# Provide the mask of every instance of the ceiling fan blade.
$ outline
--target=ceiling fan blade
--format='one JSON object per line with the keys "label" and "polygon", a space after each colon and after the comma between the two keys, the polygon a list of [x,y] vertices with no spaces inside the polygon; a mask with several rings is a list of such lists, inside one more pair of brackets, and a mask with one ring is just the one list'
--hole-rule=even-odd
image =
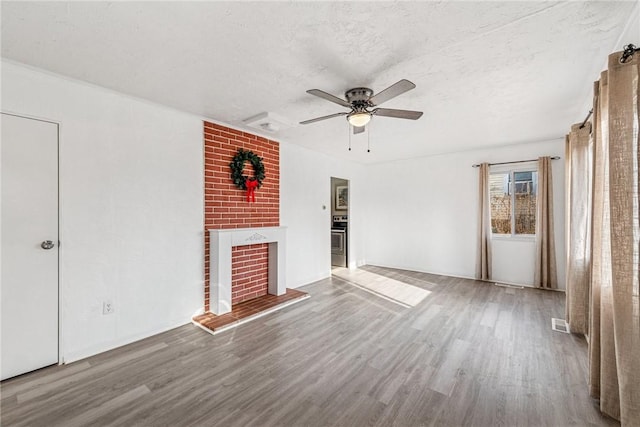
{"label": "ceiling fan blade", "polygon": [[300,122],[300,124],[304,124],[303,125],[312,123],[332,118],[340,116],[343,116],[349,114],[346,112],[339,112],[341,113],[337,113],[312,119]]}
{"label": "ceiling fan blade", "polygon": [[407,110],[392,109],[382,108],[377,108],[372,111],[373,115],[389,117],[406,119],[415,120],[419,119],[423,114],[423,112]]}
{"label": "ceiling fan blade", "polygon": [[350,108],[352,107],[350,103],[345,100],[344,100],[333,95],[318,89],[310,89],[312,90],[307,90],[307,93],[317,96],[324,99],[342,106]]}
{"label": "ceiling fan blade", "polygon": [[363,133],[365,130],[365,126],[358,127],[354,126],[353,127],[353,135]]}
{"label": "ceiling fan blade", "polygon": [[378,105],[404,93],[416,87],[415,84],[405,79],[403,79],[371,97],[369,101],[373,106]]}

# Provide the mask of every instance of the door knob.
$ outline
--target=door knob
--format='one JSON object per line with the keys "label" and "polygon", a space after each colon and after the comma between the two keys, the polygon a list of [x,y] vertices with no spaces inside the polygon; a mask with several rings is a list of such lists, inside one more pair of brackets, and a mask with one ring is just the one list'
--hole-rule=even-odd
{"label": "door knob", "polygon": [[49,240],[46,240],[41,243],[41,247],[46,250],[52,249],[55,245],[54,245],[53,241]]}

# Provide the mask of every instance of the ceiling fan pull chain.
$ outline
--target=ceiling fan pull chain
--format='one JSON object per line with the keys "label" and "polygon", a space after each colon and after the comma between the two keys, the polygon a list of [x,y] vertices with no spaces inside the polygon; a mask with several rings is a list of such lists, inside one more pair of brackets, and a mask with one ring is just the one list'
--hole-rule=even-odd
{"label": "ceiling fan pull chain", "polygon": [[348,150],[351,151],[351,126],[347,121],[347,128],[348,132],[349,144]]}
{"label": "ceiling fan pull chain", "polygon": [[371,123],[369,123],[367,127],[367,152],[370,153],[370,131]]}

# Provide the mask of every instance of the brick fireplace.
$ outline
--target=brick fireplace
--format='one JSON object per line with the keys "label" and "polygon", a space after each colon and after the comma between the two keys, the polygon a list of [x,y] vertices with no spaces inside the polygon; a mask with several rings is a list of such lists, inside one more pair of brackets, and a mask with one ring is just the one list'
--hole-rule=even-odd
{"label": "brick fireplace", "polygon": [[233,304],[234,286],[237,288],[239,282],[234,283],[232,279],[233,275],[232,251],[233,247],[248,247],[252,243],[258,241],[262,242],[268,246],[268,266],[267,291],[262,295],[270,294],[276,296],[282,296],[287,292],[286,285],[286,227],[261,227],[257,228],[209,229],[210,245],[210,297],[209,302],[210,312],[216,315],[231,313]]}
{"label": "brick fireplace", "polygon": [[[205,121],[204,130],[205,224],[205,312],[211,309],[210,264],[210,238],[208,229],[238,229],[279,226],[279,142]],[[269,243],[259,243],[250,245],[234,246],[231,251],[232,271],[232,283],[231,296],[233,305],[268,293],[269,280]],[[265,168],[265,178],[260,189],[256,190],[256,203],[247,203],[245,192],[236,188],[230,178],[231,171],[229,165],[239,148],[251,151],[263,158],[262,162]],[[247,162],[244,175],[253,175],[252,166]]]}

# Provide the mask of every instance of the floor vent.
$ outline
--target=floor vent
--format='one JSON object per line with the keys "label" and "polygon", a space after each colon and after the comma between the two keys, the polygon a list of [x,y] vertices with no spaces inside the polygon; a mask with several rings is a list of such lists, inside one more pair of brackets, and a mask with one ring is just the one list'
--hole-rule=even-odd
{"label": "floor vent", "polygon": [[569,327],[567,323],[566,323],[564,319],[552,318],[552,330],[559,332],[568,333],[570,333]]}
{"label": "floor vent", "polygon": [[517,289],[524,289],[524,287],[523,286],[508,284],[495,282],[494,285],[496,286],[508,288]]}

